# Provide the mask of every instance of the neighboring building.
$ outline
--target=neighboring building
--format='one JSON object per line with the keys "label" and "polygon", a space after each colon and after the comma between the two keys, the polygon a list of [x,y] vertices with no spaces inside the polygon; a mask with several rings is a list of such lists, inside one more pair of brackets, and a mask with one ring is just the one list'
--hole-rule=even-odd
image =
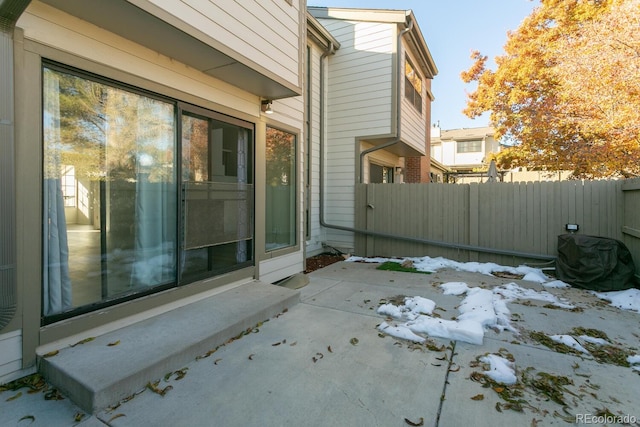
{"label": "neighboring building", "polygon": [[479,170],[486,170],[488,166],[487,156],[491,153],[498,153],[501,148],[500,142],[494,139],[494,129],[490,127],[467,128],[450,130],[442,130],[435,124],[431,130],[431,158],[450,169],[452,175],[456,175],[456,182],[465,182],[470,179],[476,182],[483,179],[478,176],[465,179],[465,175],[478,175]]}
{"label": "neighboring building", "polygon": [[221,0],[213,2],[138,0],[8,0],[0,3],[0,258],[0,384],[35,369],[36,349],[96,328],[108,329],[132,314],[158,312],[168,304],[183,304],[256,279],[271,284],[303,271],[306,256],[325,250],[326,245],[353,251],[354,195],[356,182],[429,182],[430,79],[438,72],[411,11],[309,8],[300,0]]}
{"label": "neighboring building", "polygon": [[313,188],[319,188],[318,205],[311,204],[311,218],[319,218],[320,228],[313,221],[307,245],[308,255],[322,251],[322,245],[327,245],[345,252],[354,251],[354,195],[356,183],[430,182],[429,151],[431,113],[431,80],[438,72],[413,13],[409,11],[308,7],[309,11],[340,44],[340,48],[323,57],[325,76],[319,94],[326,94],[326,102],[320,106],[320,148],[312,159],[313,165],[318,164],[319,175],[314,175],[311,184]]}

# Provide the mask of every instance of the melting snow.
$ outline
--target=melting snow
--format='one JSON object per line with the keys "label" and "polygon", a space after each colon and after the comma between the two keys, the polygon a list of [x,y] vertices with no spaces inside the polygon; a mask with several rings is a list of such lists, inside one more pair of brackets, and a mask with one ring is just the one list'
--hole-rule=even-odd
{"label": "melting snow", "polygon": [[610,301],[612,305],[618,308],[634,311],[640,313],[640,289],[629,289],[624,291],[602,292],[604,293],[593,292],[593,294],[602,299]]}
{"label": "melting snow", "polygon": [[489,354],[479,359],[481,362],[490,364],[490,370],[485,374],[495,381],[507,385],[511,385],[517,383],[517,378],[515,372],[515,364],[512,362],[500,356],[493,354]]}
{"label": "melting snow", "polygon": [[590,354],[586,349],[575,340],[576,339],[569,335],[552,335],[548,337],[558,343],[564,344],[574,349],[586,354]]}

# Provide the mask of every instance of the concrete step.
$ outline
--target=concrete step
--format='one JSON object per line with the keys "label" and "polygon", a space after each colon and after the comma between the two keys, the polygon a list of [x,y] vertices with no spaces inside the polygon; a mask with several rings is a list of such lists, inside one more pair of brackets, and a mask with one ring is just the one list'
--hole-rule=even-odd
{"label": "concrete step", "polygon": [[39,357],[39,369],[46,379],[84,410],[91,414],[115,404],[141,390],[150,382],[163,378],[166,374],[183,368],[197,357],[203,355],[244,331],[296,304],[301,299],[298,291],[257,281],[253,281],[238,287],[97,337],[83,344],[65,348],[53,357]]}

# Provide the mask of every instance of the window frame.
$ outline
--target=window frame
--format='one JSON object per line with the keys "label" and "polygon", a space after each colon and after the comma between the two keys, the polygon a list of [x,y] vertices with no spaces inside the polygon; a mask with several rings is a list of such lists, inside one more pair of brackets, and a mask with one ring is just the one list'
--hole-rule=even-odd
{"label": "window frame", "polygon": [[[421,116],[423,112],[423,94],[424,80],[413,64],[408,55],[405,52],[404,80],[405,88],[404,92],[405,98],[416,110]],[[411,72],[414,76],[413,79],[417,80],[420,84],[420,90],[416,89],[416,84],[412,79]]]}
{"label": "window frame", "polygon": [[[176,189],[176,239],[177,245],[175,259],[178,266],[182,249],[182,217],[181,195],[182,173],[181,151],[182,147],[181,134],[181,119],[183,111],[195,112],[229,124],[249,129],[252,134],[249,143],[250,151],[250,181],[255,187],[256,161],[256,123],[247,119],[229,115],[213,109],[214,105],[205,107],[190,103],[186,100],[194,97],[190,94],[168,89],[169,94],[162,94],[150,88],[165,88],[159,84],[138,79],[126,73],[115,72],[116,78],[110,77],[111,72],[100,65],[84,61],[72,60],[63,62],[43,56],[37,61],[41,80],[45,68],[84,79],[172,105],[174,120],[173,136],[174,162],[174,185]],[[78,306],[60,313],[45,315],[40,310],[39,314],[41,326],[53,324],[62,320],[72,319],[84,314],[90,315],[108,307],[112,307],[134,300],[144,302],[144,297],[153,296],[162,299],[163,291],[170,289],[178,290],[193,281],[183,282],[179,279],[181,275],[178,270],[172,283],[158,285],[135,292],[102,299],[98,301]],[[251,248],[250,262],[237,265],[234,269],[207,277],[207,281],[219,286],[225,284],[220,279],[226,274],[247,271],[247,267],[255,270],[257,264],[255,206],[256,195],[254,190],[252,220],[253,234]],[[42,125],[44,110],[44,87],[41,83],[38,90],[40,94],[40,114],[38,119]],[[44,150],[44,138],[41,132],[39,143],[40,151]],[[44,282],[40,280],[39,289],[44,299],[43,288]],[[62,60],[70,60],[66,55],[61,55]],[[39,169],[45,168],[43,163]],[[39,233],[42,240],[42,230]],[[133,80],[136,84],[128,83]],[[96,67],[100,71],[93,71]],[[40,159],[44,161],[42,153]]]}

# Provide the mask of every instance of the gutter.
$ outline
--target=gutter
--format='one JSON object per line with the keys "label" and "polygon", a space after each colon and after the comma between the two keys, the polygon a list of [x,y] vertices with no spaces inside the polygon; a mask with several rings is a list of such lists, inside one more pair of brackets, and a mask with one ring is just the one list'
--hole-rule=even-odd
{"label": "gutter", "polygon": [[0,4],[0,219],[0,281],[0,331],[4,329],[14,317],[17,309],[17,283],[16,260],[17,255],[16,222],[15,159],[15,122],[14,77],[14,49],[13,44],[15,24],[29,4],[31,0],[2,0]]}
{"label": "gutter", "polygon": [[[320,142],[319,153],[319,221],[321,226],[332,229],[356,233],[369,236],[378,237],[423,244],[452,249],[466,250],[481,253],[487,253],[543,260],[556,260],[555,256],[503,250],[478,246],[452,243],[407,236],[379,232],[327,223],[325,219],[324,211],[325,195],[324,189],[325,171],[324,166],[325,144],[325,91],[325,73],[324,60],[335,53],[335,46],[330,42],[329,48],[320,56],[320,121],[319,138]],[[374,151],[388,147],[400,142],[400,132],[401,128],[400,117],[401,94],[400,87],[400,74],[398,74],[397,83],[396,139],[384,144],[360,152],[360,183],[362,183],[362,175],[364,156]],[[409,26],[398,35],[398,73],[400,73],[402,63],[400,54],[402,38],[413,26],[413,20],[409,20]],[[368,207],[374,209],[373,205]]]}

